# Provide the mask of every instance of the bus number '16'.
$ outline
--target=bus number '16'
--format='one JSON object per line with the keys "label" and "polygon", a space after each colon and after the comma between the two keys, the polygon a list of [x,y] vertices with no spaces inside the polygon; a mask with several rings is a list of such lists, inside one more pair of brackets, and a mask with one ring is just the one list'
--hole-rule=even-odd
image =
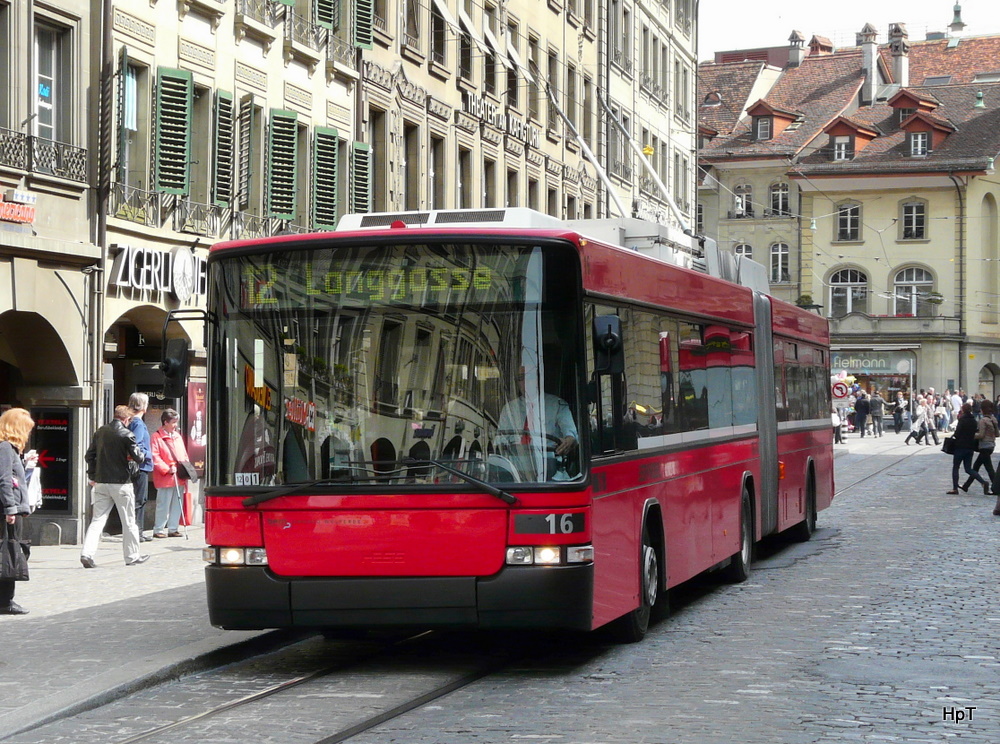
{"label": "bus number '16'", "polygon": [[515,533],[522,534],[570,534],[584,531],[585,523],[585,513],[578,512],[576,513],[522,514],[515,515]]}

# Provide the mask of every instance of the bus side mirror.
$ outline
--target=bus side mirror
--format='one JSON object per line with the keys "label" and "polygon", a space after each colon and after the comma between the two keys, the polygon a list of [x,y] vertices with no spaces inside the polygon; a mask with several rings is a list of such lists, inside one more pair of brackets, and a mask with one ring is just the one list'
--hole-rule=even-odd
{"label": "bus side mirror", "polygon": [[624,349],[620,317],[616,315],[599,316],[594,319],[593,332],[595,367],[595,372],[601,374],[624,374]]}
{"label": "bus side mirror", "polygon": [[187,339],[175,338],[167,341],[160,367],[164,374],[164,395],[169,398],[180,398],[186,394],[187,382],[189,367],[188,355],[189,351]]}

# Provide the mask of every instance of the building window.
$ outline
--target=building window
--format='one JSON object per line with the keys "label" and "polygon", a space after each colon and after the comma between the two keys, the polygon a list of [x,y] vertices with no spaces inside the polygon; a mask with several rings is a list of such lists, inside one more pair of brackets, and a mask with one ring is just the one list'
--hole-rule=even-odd
{"label": "building window", "polygon": [[734,256],[741,257],[751,260],[753,259],[753,250],[751,245],[744,243],[739,243],[734,248]]}
{"label": "building window", "polygon": [[403,122],[403,144],[405,160],[403,164],[404,176],[403,182],[404,194],[403,202],[404,209],[412,211],[420,209],[421,200],[420,187],[421,179],[424,172],[420,160],[420,131],[418,126],[409,122]]}
{"label": "building window", "polygon": [[902,217],[901,240],[921,240],[926,239],[926,206],[924,202],[920,201],[902,203]]}
{"label": "building window", "polygon": [[483,207],[493,208],[497,206],[496,167],[496,161],[486,158],[483,162]]}
{"label": "building window", "polygon": [[340,213],[340,175],[339,171],[341,143],[336,129],[317,127],[314,132],[313,147],[313,156],[314,176],[312,181],[311,216],[311,226],[318,230],[334,230]]}
{"label": "building window", "polygon": [[770,186],[770,208],[772,216],[790,216],[789,185],[786,183],[777,183]]}
{"label": "building window", "polygon": [[191,72],[160,67],[157,74],[156,119],[157,125],[155,141],[156,145],[154,157],[155,170],[154,181],[155,190],[178,195],[188,195],[190,188],[190,177],[192,161],[192,113],[194,102],[194,89]]}
{"label": "building window", "polygon": [[853,159],[853,148],[852,137],[844,135],[845,136],[836,136],[832,138],[832,156],[834,161],[844,161]]}
{"label": "building window", "polygon": [[70,34],[64,29],[42,24],[35,27],[35,64],[36,68],[34,121],[33,130],[38,137],[54,141],[66,142],[69,138],[70,128],[70,113],[72,109],[72,86],[70,82],[69,54]]}
{"label": "building window", "polygon": [[835,241],[860,241],[861,213],[861,205],[854,203],[840,205],[837,210],[836,223]]}
{"label": "building window", "polygon": [[746,184],[742,184],[735,187],[734,192],[734,208],[732,218],[752,218],[754,214],[752,185]]}
{"label": "building window", "polygon": [[[536,121],[541,121],[541,104],[543,93],[538,80],[538,75],[533,74],[529,82],[529,90],[528,109],[529,117]],[[535,70],[541,71],[541,53],[538,38],[530,37],[528,43],[529,66],[533,66]]]}
{"label": "building window", "polygon": [[299,160],[297,112],[272,109],[270,113],[268,148],[268,171],[267,216],[283,220],[294,221],[298,213],[298,199],[299,189],[296,180]]}
{"label": "building window", "polygon": [[868,313],[868,279],[866,274],[856,269],[844,269],[834,273],[830,280],[830,299],[831,317],[842,317],[853,312]]}
{"label": "building window", "polygon": [[127,59],[127,54],[123,51],[121,60],[118,96],[118,160],[115,178],[117,182],[142,190],[147,189],[150,159],[149,155],[150,137],[150,103],[148,94],[150,76],[148,68],[134,65]]}
{"label": "building window", "polygon": [[516,207],[520,205],[519,184],[519,172],[516,170],[508,170],[506,184],[506,207]]}
{"label": "building window", "polygon": [[767,140],[771,139],[772,133],[772,119],[768,116],[754,117],[755,140]]}
{"label": "building window", "polygon": [[442,209],[445,205],[445,177],[446,171],[445,156],[445,139],[433,136],[430,139],[430,163],[431,167],[429,172],[430,180],[429,193],[431,200],[430,209]]}
{"label": "building window", "polygon": [[430,53],[431,60],[438,64],[445,65],[447,61],[447,24],[445,19],[436,5],[433,5],[430,10],[430,22],[431,26]]}
{"label": "building window", "polygon": [[921,317],[928,317],[933,315],[933,303],[928,301],[933,288],[933,278],[928,271],[918,268],[906,268],[897,273],[894,279],[894,315],[911,315]]}
{"label": "building window", "polygon": [[458,193],[458,207],[461,209],[468,209],[472,207],[472,195],[475,189],[473,181],[472,164],[472,152],[468,149],[460,147],[458,150],[458,167],[457,171],[458,179],[457,187]]}
{"label": "building window", "polygon": [[772,244],[770,251],[771,259],[771,283],[784,283],[790,281],[789,264],[789,248],[787,244],[781,242]]}
{"label": "building window", "polygon": [[918,156],[926,156],[929,151],[929,132],[924,131],[920,132],[913,132],[909,134],[910,146],[910,155],[915,157]]}
{"label": "building window", "polygon": [[[512,62],[508,65],[506,74],[507,86],[507,103],[510,108],[519,109],[519,91],[520,75],[516,65]],[[518,44],[518,26],[514,23],[509,23],[507,30],[507,39],[508,49],[512,51],[516,58],[520,59]]]}
{"label": "building window", "polygon": [[898,108],[897,111],[897,115],[898,117],[897,122],[900,124],[916,112],[916,108]]}
{"label": "building window", "polygon": [[372,209],[376,212],[384,212],[389,210],[388,167],[389,138],[388,131],[387,115],[383,110],[371,108],[369,114],[368,134],[370,175],[370,197],[372,201]]}

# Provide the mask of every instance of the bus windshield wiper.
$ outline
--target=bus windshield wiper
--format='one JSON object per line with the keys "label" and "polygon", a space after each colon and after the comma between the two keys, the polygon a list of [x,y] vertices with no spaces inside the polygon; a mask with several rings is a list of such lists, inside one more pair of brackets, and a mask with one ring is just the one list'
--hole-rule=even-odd
{"label": "bus windshield wiper", "polygon": [[508,504],[513,505],[519,503],[516,497],[505,491],[469,474],[451,467],[437,460],[426,458],[422,459],[408,458],[403,461],[409,466],[433,465],[469,483],[478,487],[483,491],[499,499]]}
{"label": "bus windshield wiper", "polygon": [[289,487],[257,494],[249,497],[242,501],[243,506],[249,507],[288,495],[320,485],[329,484],[338,484],[343,481],[327,478],[317,480],[298,483]]}

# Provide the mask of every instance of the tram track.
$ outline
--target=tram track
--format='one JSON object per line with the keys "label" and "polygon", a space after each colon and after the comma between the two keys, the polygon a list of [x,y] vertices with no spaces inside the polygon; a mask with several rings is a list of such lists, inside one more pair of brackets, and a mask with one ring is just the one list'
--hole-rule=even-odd
{"label": "tram track", "polygon": [[[467,634],[426,631],[397,636],[385,641],[325,641],[316,636],[293,647],[185,677],[115,701],[80,716],[61,719],[9,739],[18,744],[66,740],[75,743],[146,744],[217,741],[245,741],[314,744],[338,744],[531,658],[543,659],[559,651],[559,643],[553,644],[550,636],[471,633]],[[282,714],[295,721],[294,733],[281,727]],[[182,716],[177,714],[201,706],[201,710]],[[332,663],[315,663],[333,656]]]}

